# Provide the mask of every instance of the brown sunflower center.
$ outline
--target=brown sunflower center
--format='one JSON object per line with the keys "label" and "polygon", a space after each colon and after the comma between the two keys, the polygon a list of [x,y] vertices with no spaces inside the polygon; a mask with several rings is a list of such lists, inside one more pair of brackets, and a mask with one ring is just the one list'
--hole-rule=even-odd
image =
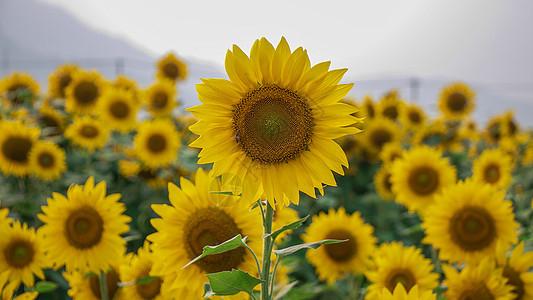
{"label": "brown sunflower center", "polygon": [[130,113],[130,107],[126,102],[122,101],[116,100],[109,107],[111,115],[118,119],[123,119],[128,117]]}
{"label": "brown sunflower center", "polygon": [[99,213],[93,208],[88,206],[84,206],[72,211],[66,221],[64,233],[66,238],[70,245],[76,248],[81,249],[91,248],[100,242],[103,234],[103,220]]}
{"label": "brown sunflower center", "polygon": [[[141,296],[142,299],[146,299],[147,300],[155,298],[156,296],[160,294],[161,282],[160,278],[153,278],[150,282],[146,283],[137,283],[136,286],[137,293]],[[149,275],[148,271],[143,273],[143,275],[139,278],[145,277]]]}
{"label": "brown sunflower center", "polygon": [[466,109],[467,101],[466,96],[461,93],[453,93],[448,97],[447,102],[448,108],[453,112],[461,112],[465,110]]}
{"label": "brown sunflower center", "polygon": [[28,158],[29,151],[30,151],[32,146],[32,142],[25,138],[16,136],[12,136],[7,138],[4,142],[2,146],[2,152],[5,157],[12,161],[19,163],[26,163]]}
{"label": "brown sunflower center", "polygon": [[389,273],[385,281],[385,285],[389,290],[392,293],[397,285],[398,284],[402,284],[408,293],[412,287],[416,284],[415,278],[410,270],[404,269],[395,269]]}
{"label": "brown sunflower center", "polygon": [[388,173],[383,177],[383,185],[388,193],[392,193],[392,186],[391,179],[391,175],[392,174]]}
{"label": "brown sunflower center", "polygon": [[367,107],[367,113],[369,118],[374,118],[375,114],[375,110],[373,104],[368,104]]}
{"label": "brown sunflower center", "polygon": [[92,125],[87,125],[89,124],[82,126],[80,130],[80,135],[86,138],[93,138],[97,136],[98,136],[99,132],[98,128]]}
{"label": "brown sunflower center", "polygon": [[40,115],[38,120],[41,125],[42,123],[43,127],[56,127],[56,128],[60,126],[58,120],[50,115]]}
{"label": "brown sunflower center", "polygon": [[504,277],[508,279],[508,280],[507,284],[512,285],[514,288],[513,292],[517,295],[515,299],[519,299],[517,300],[523,299],[524,293],[525,295],[525,290],[524,283],[520,277],[520,273],[511,268],[508,264],[504,269],[503,274]]}
{"label": "brown sunflower center", "polygon": [[[184,243],[185,249],[190,259],[193,259],[201,254],[205,245],[213,246],[224,242],[242,233],[230,215],[218,208],[202,208],[193,213],[187,220],[183,233]],[[241,247],[230,251],[205,257],[195,263],[200,268],[207,273],[212,273],[224,271],[228,271],[239,266],[244,261],[245,249]]]}
{"label": "brown sunflower center", "polygon": [[394,120],[396,120],[398,116],[398,109],[394,104],[393,106],[389,106],[384,109],[383,111],[383,115],[388,118]]}
{"label": "brown sunflower center", "polygon": [[512,136],[513,135],[517,132],[518,128],[518,127],[515,122],[512,119],[508,121],[508,126],[509,132]]}
{"label": "brown sunflower center", "polygon": [[409,120],[413,123],[415,124],[419,124],[421,121],[421,115],[416,111],[409,111],[408,116]]}
{"label": "brown sunflower center", "polygon": [[236,106],[233,115],[233,127],[238,137],[237,141],[249,157],[264,164],[271,164],[287,162],[296,158],[308,147],[312,133],[313,119],[308,101],[290,90],[282,88],[275,84],[269,84],[254,89],[247,93]]}
{"label": "brown sunflower center", "polygon": [[55,164],[55,158],[53,154],[48,152],[43,152],[38,154],[37,160],[40,167],[47,169],[53,167]]}
{"label": "brown sunflower center", "polygon": [[59,77],[58,83],[60,96],[64,98],[65,96],[65,90],[67,86],[71,83],[72,79],[70,75],[71,74],[63,73],[65,74],[61,74]]}
{"label": "brown sunflower center", "polygon": [[166,93],[162,92],[157,92],[153,97],[151,105],[152,107],[153,108],[157,110],[162,109],[166,107],[168,102],[168,96]]}
{"label": "brown sunflower center", "polygon": [[33,245],[28,241],[24,240],[13,240],[8,244],[4,250],[4,253],[6,261],[11,267],[20,269],[21,268],[25,268],[33,262],[34,255],[35,253]]}
{"label": "brown sunflower center", "polygon": [[377,129],[371,132],[371,134],[370,139],[372,144],[377,148],[381,150],[384,145],[392,140],[392,133],[387,130],[383,128],[377,128]]}
{"label": "brown sunflower center", "polygon": [[163,72],[167,78],[176,79],[179,75],[179,69],[176,64],[169,62],[170,63],[166,63],[163,67]]}
{"label": "brown sunflower center", "polygon": [[492,184],[496,182],[500,179],[500,169],[498,165],[496,164],[489,164],[489,165],[485,167],[483,175],[484,175],[484,180]]}
{"label": "brown sunflower center", "polygon": [[430,167],[426,166],[422,166],[413,170],[408,178],[408,184],[411,190],[415,193],[422,196],[430,195],[436,191],[439,185],[439,177],[438,172],[434,169]]}
{"label": "brown sunflower center", "polygon": [[147,140],[147,147],[150,151],[151,152],[157,153],[161,152],[166,149],[167,143],[165,136],[164,136],[160,134],[152,134]]}
{"label": "brown sunflower center", "polygon": [[450,223],[449,232],[453,241],[462,249],[466,251],[476,251],[484,249],[492,243],[496,237],[496,230],[493,217],[482,207],[467,206],[456,212],[451,218]]}
{"label": "brown sunflower center", "polygon": [[484,284],[480,283],[475,283],[467,286],[465,288],[460,294],[458,299],[461,300],[492,300],[496,299],[494,297],[489,290]]}
{"label": "brown sunflower center", "polygon": [[[108,295],[109,299],[113,299],[114,295],[118,290],[119,277],[118,273],[114,270],[109,270],[111,271],[105,273],[105,278]],[[99,299],[101,299],[100,279],[98,275],[93,274],[89,277],[89,281],[90,289],[93,295]]]}
{"label": "brown sunflower center", "polygon": [[89,105],[93,104],[96,100],[98,96],[98,88],[95,83],[88,81],[82,81],[74,87],[74,96],[79,105]]}
{"label": "brown sunflower center", "polygon": [[324,245],[327,255],[334,261],[340,263],[345,262],[349,260],[356,255],[357,251],[357,247],[355,239],[353,235],[349,232],[345,230],[341,229],[331,230],[326,236],[326,239],[347,240],[349,241],[338,243],[332,244],[328,244]]}

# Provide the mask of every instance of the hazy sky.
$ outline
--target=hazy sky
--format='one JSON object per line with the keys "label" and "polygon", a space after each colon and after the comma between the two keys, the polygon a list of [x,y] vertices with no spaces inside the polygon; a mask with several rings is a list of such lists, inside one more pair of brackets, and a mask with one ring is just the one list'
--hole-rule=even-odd
{"label": "hazy sky", "polygon": [[247,53],[255,39],[265,36],[275,45],[283,34],[293,49],[302,46],[307,49],[313,64],[330,59],[334,68],[349,67],[347,77],[370,78],[388,75],[438,76],[484,82],[533,82],[533,0],[502,1],[478,0],[412,0],[338,1],[332,0],[310,1],[290,0],[260,1],[243,0],[239,1],[116,0],[40,0],[62,6],[93,27],[104,30],[113,35],[124,37],[153,54],[160,55],[170,50],[176,51],[179,55],[211,62],[222,66],[226,50],[236,43]]}

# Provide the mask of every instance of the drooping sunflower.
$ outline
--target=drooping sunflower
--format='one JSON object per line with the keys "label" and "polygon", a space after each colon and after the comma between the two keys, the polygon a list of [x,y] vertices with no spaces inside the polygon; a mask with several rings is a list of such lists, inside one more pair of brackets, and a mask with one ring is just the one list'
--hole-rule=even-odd
{"label": "drooping sunflower", "polygon": [[106,125],[109,129],[120,131],[118,132],[126,133],[135,128],[137,124],[137,114],[139,106],[134,99],[133,93],[125,90],[114,88],[108,88],[102,95],[97,106],[97,109],[99,117]]}
{"label": "drooping sunflower", "polygon": [[306,51],[301,47],[292,52],[284,37],[275,49],[264,37],[254,43],[249,57],[236,45],[226,55],[226,69],[230,80],[208,79],[196,86],[199,99],[205,104],[188,109],[200,120],[189,129],[200,136],[190,146],[202,149],[199,155],[199,164],[212,163],[215,174],[233,173],[244,179],[243,199],[249,203],[255,203],[264,192],[272,207],[275,200],[286,206],[291,202],[298,204],[300,190],[315,198],[315,188],[322,189],[322,183],[335,186],[336,182],[331,170],[343,175],[342,166],[349,166],[343,150],[332,140],[342,136],[361,132],[353,125],[361,120],[351,115],[358,110],[353,106],[339,102],[349,91],[354,84],[338,84],[347,69],[328,71],[330,62],[324,62],[311,67]]}
{"label": "drooping sunflower", "polygon": [[72,74],[72,81],[65,90],[66,96],[66,101],[65,108],[69,113],[86,114],[94,114],[97,103],[107,84],[99,72],[93,71],[89,72],[85,70],[78,70]]}
{"label": "drooping sunflower", "polygon": [[15,72],[8,76],[3,78],[0,82],[0,97],[3,96],[9,100],[11,104],[16,106],[24,104],[26,101],[29,105],[33,103],[39,94],[39,85],[32,76],[26,73],[21,73]]}
{"label": "drooping sunflower", "polygon": [[356,274],[365,272],[370,264],[371,256],[374,251],[377,240],[373,235],[374,228],[371,225],[365,224],[358,211],[351,215],[347,214],[344,208],[340,207],[337,211],[330,209],[327,214],[324,211],[313,217],[313,221],[301,239],[306,243],[314,242],[326,239],[349,240],[341,243],[324,245],[314,250],[307,251],[306,257],[316,269],[319,279],[325,281],[329,284],[349,273]]}
{"label": "drooping sunflower", "polygon": [[367,296],[371,299],[376,297],[383,288],[387,288],[392,294],[399,283],[403,285],[407,293],[417,284],[421,292],[437,288],[439,275],[433,272],[434,267],[429,259],[425,258],[420,249],[413,246],[409,247],[404,247],[402,243],[398,242],[381,244],[374,257],[375,268],[369,271],[365,274],[372,284],[367,288],[368,292]]}
{"label": "drooping sunflower", "polygon": [[403,284],[397,284],[392,292],[387,288],[382,288],[380,292],[375,295],[377,296],[373,299],[366,299],[371,300],[436,300],[436,295],[430,290],[420,291],[418,285],[415,285],[407,292]]}
{"label": "drooping sunflower", "polygon": [[394,199],[395,195],[392,189],[390,166],[385,164],[384,163],[376,173],[374,177],[374,182],[376,190],[382,199],[386,200],[390,200]]}
{"label": "drooping sunflower", "polygon": [[106,195],[106,184],[104,180],[95,186],[93,177],[90,177],[84,185],[70,185],[66,197],[58,193],[53,193],[53,198],[47,198],[47,206],[42,206],[43,214],[38,214],[38,218],[45,224],[38,229],[45,237],[42,244],[54,269],[58,269],[65,264],[67,271],[76,269],[86,270],[99,274],[101,270],[106,270],[121,258],[125,250],[125,242],[120,235],[129,231],[127,223],[131,221],[130,217],[122,214],[126,209],[123,203],[118,202],[122,195],[118,194]]}
{"label": "drooping sunflower", "polygon": [[[98,300],[102,299],[100,276],[99,278],[100,273],[92,274],[86,270],[71,270],[71,271],[63,273],[63,277],[68,281],[70,288],[67,292],[69,296],[76,300]],[[131,298],[126,298],[123,288],[119,288],[118,283],[120,283],[119,270],[121,264],[126,263],[126,257],[121,257],[105,270],[105,277],[106,287],[108,295],[108,299],[119,300],[131,300]]]}
{"label": "drooping sunflower", "polygon": [[137,156],[147,167],[154,168],[167,165],[176,159],[178,150],[180,146],[180,137],[173,123],[167,119],[157,119],[152,121],[145,121],[139,126],[138,131],[134,139],[134,149],[136,152]]}
{"label": "drooping sunflower", "polygon": [[384,164],[390,164],[396,160],[396,159],[401,158],[403,154],[403,150],[401,144],[402,143],[387,143],[382,147],[382,151],[379,153],[379,157],[383,165]]}
{"label": "drooping sunflower", "polygon": [[497,188],[507,189],[511,182],[511,170],[513,165],[512,160],[505,152],[498,148],[494,149],[490,149],[484,150],[480,157],[473,162],[472,172],[473,171],[472,179],[484,183],[489,184]]}
{"label": "drooping sunflower", "polygon": [[170,205],[161,205],[155,204],[151,207],[161,218],[152,219],[151,222],[157,232],[147,237],[152,243],[153,263],[150,275],[164,277],[164,281],[177,291],[176,299],[193,299],[200,298],[204,291],[205,274],[239,269],[252,274],[257,274],[256,263],[251,253],[242,247],[220,254],[208,256],[187,267],[182,269],[190,261],[201,254],[204,246],[209,245],[216,245],[232,238],[238,234],[248,237],[248,245],[257,253],[261,252],[262,237],[260,211],[256,209],[250,211],[249,206],[244,203],[240,202],[231,207],[221,207],[211,198],[210,185],[212,175],[198,168],[194,184],[188,180],[182,177],[180,181],[181,189],[172,183],[168,184]]}
{"label": "drooping sunflower", "polygon": [[13,286],[15,291],[22,281],[26,287],[33,287],[35,282],[34,275],[44,280],[44,274],[42,270],[48,266],[42,247],[43,238],[36,233],[34,228],[28,227],[26,223],[21,224],[19,221],[14,221],[11,226],[4,226],[0,227],[0,236],[3,236],[0,240],[0,271],[9,273],[9,285]]}
{"label": "drooping sunflower", "polygon": [[48,78],[49,85],[48,86],[48,93],[50,97],[57,98],[61,98],[63,99],[67,96],[65,91],[72,81],[72,75],[79,70],[79,67],[76,65],[68,63],[57,67],[54,73],[50,74]]}
{"label": "drooping sunflower", "polygon": [[173,82],[186,80],[187,74],[187,65],[173,53],[169,53],[162,57],[157,63],[157,68],[156,77],[159,79],[168,79],[173,81]]}
{"label": "drooping sunflower", "polygon": [[403,107],[403,112],[399,116],[400,122],[404,128],[409,129],[413,129],[415,130],[421,126],[425,124],[427,117],[423,109],[419,106],[413,103],[407,104]]}
{"label": "drooping sunflower", "polygon": [[484,257],[479,263],[470,265],[469,264],[459,272],[450,265],[445,264],[441,265],[445,275],[444,283],[448,288],[445,294],[446,299],[465,299],[488,300],[511,300],[516,298],[512,291],[512,286],[507,284],[505,279],[502,274],[503,268],[497,268],[493,260]]}
{"label": "drooping sunflower", "polygon": [[471,88],[467,85],[458,81],[457,83],[453,83],[443,88],[440,94],[438,102],[438,107],[446,119],[451,120],[458,120],[462,119],[470,114],[473,110],[475,106],[475,94]]}
{"label": "drooping sunflower", "polygon": [[507,284],[513,286],[513,291],[516,295],[516,300],[533,300],[533,272],[528,272],[533,266],[533,252],[528,252],[524,253],[524,243],[523,241],[516,245],[509,257],[507,258],[506,249],[502,248],[500,243],[497,248],[497,257],[496,255],[497,266],[503,268],[503,276],[508,279]]}
{"label": "drooping sunflower", "polygon": [[6,175],[12,175],[22,177],[28,174],[30,170],[29,158],[29,154],[40,133],[40,129],[36,127],[29,127],[19,121],[15,120],[16,121],[0,121],[0,170]]}
{"label": "drooping sunflower", "polygon": [[43,136],[48,137],[57,136],[62,134],[65,128],[65,119],[63,115],[55,109],[50,106],[44,105],[40,107],[39,112],[37,119],[38,124],[43,128]]}
{"label": "drooping sunflower", "polygon": [[376,156],[380,155],[379,154],[387,143],[399,143],[401,136],[399,127],[395,123],[395,122],[387,118],[381,117],[376,117],[365,126],[365,132],[358,136],[362,143],[368,151]]}
{"label": "drooping sunflower", "polygon": [[31,172],[37,177],[44,180],[49,181],[61,178],[62,174],[66,169],[65,155],[65,151],[56,144],[49,141],[37,141],[32,148],[29,154],[29,161]]}
{"label": "drooping sunflower", "polygon": [[422,242],[429,244],[440,250],[439,255],[441,259],[453,262],[476,261],[483,257],[495,258],[496,246],[499,241],[507,248],[513,243],[517,242],[517,230],[519,225],[514,219],[511,202],[504,200],[505,191],[495,189],[489,185],[480,183],[470,180],[464,182],[460,182],[447,188],[440,194],[435,197],[435,205],[428,208],[422,226],[426,231],[426,236]]}
{"label": "drooping sunflower", "polygon": [[75,117],[72,123],[66,128],[64,136],[72,141],[76,145],[80,147],[85,148],[90,152],[92,152],[96,149],[103,148],[107,142],[109,137],[109,129],[100,121],[88,116],[84,116],[80,117]]}
{"label": "drooping sunflower", "polygon": [[151,85],[145,92],[143,99],[148,110],[154,117],[165,117],[170,115],[177,104],[176,97],[176,93],[177,93],[175,85],[171,80],[166,79],[162,79]]}
{"label": "drooping sunflower", "polygon": [[396,201],[406,206],[409,211],[417,211],[422,212],[429,205],[433,203],[435,195],[439,193],[442,189],[455,183],[456,179],[456,171],[454,167],[450,165],[448,159],[442,157],[441,151],[427,146],[416,146],[405,152],[402,157],[394,162],[391,167],[391,174],[392,190],[396,195]]}

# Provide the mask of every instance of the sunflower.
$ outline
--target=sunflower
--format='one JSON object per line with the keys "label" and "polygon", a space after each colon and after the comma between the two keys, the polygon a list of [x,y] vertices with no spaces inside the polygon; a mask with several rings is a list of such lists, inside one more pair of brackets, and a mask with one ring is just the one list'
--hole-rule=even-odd
{"label": "sunflower", "polygon": [[147,107],[149,112],[155,117],[165,117],[170,115],[177,104],[176,97],[176,93],[177,93],[175,85],[171,80],[166,79],[162,79],[151,85],[148,89],[147,89],[143,98]]}
{"label": "sunflower", "polygon": [[461,123],[461,126],[458,131],[458,135],[460,139],[467,141],[471,144],[480,140],[481,136],[480,132],[478,130],[476,122],[472,120],[469,120]]}
{"label": "sunflower", "polygon": [[368,297],[372,300],[383,288],[387,288],[392,294],[398,284],[403,285],[407,293],[417,284],[421,291],[437,288],[439,275],[432,272],[433,266],[430,260],[424,257],[421,250],[413,246],[409,247],[404,247],[402,243],[398,242],[381,244],[374,257],[375,268],[366,272],[367,279],[372,283],[368,288]]}
{"label": "sunflower", "polygon": [[399,127],[395,123],[395,122],[387,118],[381,117],[378,116],[368,123],[365,128],[365,132],[358,137],[362,143],[369,152],[377,156],[382,150],[384,146],[388,143],[399,143],[401,138],[400,131]]}
{"label": "sunflower", "polygon": [[15,292],[19,287],[20,284],[12,282],[8,282],[10,272],[0,272],[0,293],[1,291],[0,299],[5,300],[11,299],[14,300],[33,300],[37,298],[39,292],[26,292],[19,295],[13,298]]}
{"label": "sunflower", "polygon": [[470,114],[474,108],[475,104],[475,94],[469,86],[463,83],[458,82],[446,86],[442,90],[439,97],[438,103],[438,107],[443,114],[446,119],[451,120],[460,120]]}
{"label": "sunflower", "polygon": [[322,212],[317,216],[313,216],[313,221],[301,239],[306,243],[314,242],[326,239],[349,240],[341,243],[324,245],[315,250],[311,250],[306,253],[306,257],[316,269],[320,280],[324,280],[329,284],[349,273],[357,274],[365,272],[370,263],[370,258],[374,250],[377,240],[373,235],[374,228],[370,224],[365,224],[361,217],[359,211],[349,216],[343,207],[339,207],[338,212],[331,208],[328,213]]}
{"label": "sunflower", "polygon": [[0,121],[0,170],[6,175],[12,174],[18,177],[22,177],[28,174],[30,170],[29,159],[29,154],[40,133],[40,129],[35,127],[28,127],[19,121]]}
{"label": "sunflower", "polygon": [[429,244],[440,250],[440,259],[456,262],[467,261],[475,261],[482,257],[489,257],[494,258],[496,246],[499,240],[505,248],[517,242],[517,230],[519,226],[514,220],[511,202],[504,200],[505,191],[497,190],[489,185],[479,183],[471,180],[467,180],[451,186],[435,197],[435,205],[427,209],[427,213],[421,226],[426,229],[426,236],[422,242]]}
{"label": "sunflower", "polygon": [[94,71],[89,72],[84,70],[80,70],[73,73],[71,82],[65,91],[66,95],[66,101],[65,108],[69,113],[88,114],[93,114],[99,99],[106,85],[106,82],[98,72]]}
{"label": "sunflower", "polygon": [[139,174],[141,171],[141,166],[138,162],[127,160],[119,160],[118,165],[119,172],[122,176],[126,178],[130,178],[135,176]]}
{"label": "sunflower", "polygon": [[362,113],[365,118],[365,120],[369,120],[373,119],[376,115],[376,106],[371,96],[367,94],[367,95],[364,96],[363,100],[362,109]]}
{"label": "sunflower", "polygon": [[377,111],[378,115],[383,116],[381,117],[387,118],[393,121],[397,121],[401,118],[401,114],[403,111],[403,107],[406,103],[404,101],[398,98],[397,91],[395,94],[385,95],[380,101],[377,106]]}
{"label": "sunflower", "polygon": [[453,130],[448,130],[443,120],[439,119],[428,125],[423,126],[416,130],[413,136],[412,141],[412,145],[422,145],[424,144],[429,146],[436,147],[444,151],[449,150],[453,151],[457,151],[461,150],[461,145],[459,142],[458,136]]}
{"label": "sunflower", "polygon": [[249,206],[239,203],[231,207],[225,207],[217,206],[210,193],[210,183],[212,175],[198,168],[195,179],[195,184],[182,177],[180,181],[181,189],[172,183],[168,183],[170,206],[154,204],[151,208],[162,218],[152,219],[151,222],[157,232],[148,236],[148,240],[153,242],[153,263],[150,275],[165,277],[164,281],[177,291],[176,299],[193,299],[200,298],[204,290],[205,274],[239,269],[252,274],[257,274],[257,268],[253,255],[241,247],[228,252],[206,257],[184,269],[180,268],[202,253],[203,247],[207,245],[216,245],[232,238],[238,234],[249,237],[247,244],[257,253],[261,253],[262,239],[260,211],[256,209],[250,211]]}
{"label": "sunflower", "polygon": [[32,148],[29,154],[29,164],[32,172],[37,177],[44,180],[49,181],[61,178],[62,174],[66,170],[65,151],[56,144],[49,141],[37,141]]}
{"label": "sunflower", "polygon": [[68,190],[66,197],[58,193],[53,193],[53,199],[47,198],[48,205],[42,207],[43,214],[38,214],[38,218],[45,224],[38,230],[44,235],[43,248],[47,253],[55,270],[66,264],[67,272],[76,268],[86,269],[97,274],[102,270],[106,270],[122,256],[125,251],[125,242],[119,235],[128,232],[129,227],[126,223],[130,222],[131,218],[122,214],[126,209],[122,203],[118,202],[121,197],[120,193],[106,196],[106,185],[105,181],[99,183],[95,186],[93,177],[90,177],[83,186],[71,185]]}
{"label": "sunflower", "polygon": [[72,81],[72,75],[80,69],[77,65],[69,64],[68,63],[57,67],[54,73],[50,74],[48,78],[48,93],[50,97],[57,98],[64,98],[67,96],[65,91]]}
{"label": "sunflower", "polygon": [[503,268],[503,276],[508,279],[507,284],[513,286],[513,291],[516,295],[516,300],[529,300],[533,299],[533,272],[528,272],[533,266],[533,252],[528,252],[524,253],[524,242],[522,241],[514,248],[509,258],[508,258],[505,250],[498,243],[496,260],[498,267]]}
{"label": "sunflower", "polygon": [[513,137],[519,133],[520,129],[517,122],[516,122],[513,111],[509,110],[503,115],[502,129],[502,133],[504,136]]}
{"label": "sunflower", "polygon": [[0,228],[4,228],[2,227],[7,226],[12,223],[10,218],[7,218],[9,211],[7,208],[2,208],[1,204],[1,200],[0,203]]}
{"label": "sunflower", "polygon": [[12,104],[16,106],[21,105],[25,102],[32,104],[36,98],[39,94],[39,84],[34,80],[32,76],[26,73],[21,73],[15,72],[8,76],[3,78],[0,82],[0,96],[5,96],[10,102]]}
{"label": "sunflower", "polygon": [[[387,288],[382,288],[380,292],[376,294],[375,300],[436,300],[436,295],[430,290],[420,291],[418,285],[414,285],[408,293],[402,284],[397,284],[392,292]],[[367,300],[373,300],[372,298]]]}
{"label": "sunflower", "polygon": [[39,112],[37,118],[37,122],[43,129],[43,136],[48,137],[57,136],[62,134],[64,130],[65,126],[65,120],[63,116],[55,109],[50,106],[43,105],[39,108]]}
{"label": "sunflower", "polygon": [[158,119],[151,121],[145,121],[139,126],[138,131],[134,139],[134,149],[136,152],[137,156],[147,167],[154,168],[167,165],[176,159],[178,150],[180,146],[180,137],[173,123],[167,119]]}
{"label": "sunflower", "polygon": [[[297,211],[291,208],[278,205],[278,206],[274,212],[272,228],[272,232],[280,229],[284,226],[299,220]],[[285,237],[293,231],[291,230],[287,230],[278,235],[277,239],[278,243]]]}
{"label": "sunflower", "polygon": [[137,113],[139,106],[134,99],[133,93],[125,90],[114,88],[108,88],[102,95],[97,106],[98,115],[108,128],[118,131],[122,133],[126,133],[135,128],[137,124]]}
{"label": "sunflower", "polygon": [[[69,296],[76,300],[98,300],[102,299],[99,273],[93,274],[87,271],[75,270],[63,273],[63,277],[68,281],[70,288],[67,292]],[[123,288],[119,288],[118,283],[120,282],[119,273],[119,268],[121,263],[125,262],[125,258],[120,258],[118,262],[114,262],[112,266],[106,270],[105,275],[106,286],[108,295],[108,299],[121,300],[130,299],[125,297],[125,294]]]}
{"label": "sunflower", "polygon": [[133,94],[133,99],[134,99],[137,104],[139,100],[138,96],[139,90],[136,81],[124,75],[119,75],[111,84],[111,86],[117,89],[127,91]]}
{"label": "sunflower", "polygon": [[511,182],[511,177],[512,159],[505,152],[497,148],[495,149],[485,150],[478,159],[475,160],[472,167],[473,173],[472,179],[484,183],[489,184],[497,188],[507,189]]}
{"label": "sunflower", "polygon": [[386,200],[390,200],[394,199],[395,195],[392,190],[390,166],[385,164],[384,163],[376,173],[374,177],[374,182],[376,190],[382,199]]}
{"label": "sunflower", "polygon": [[379,153],[379,157],[383,165],[384,164],[390,164],[396,160],[396,159],[401,158],[403,154],[403,150],[401,144],[402,143],[386,143],[382,148],[381,152]]}
{"label": "sunflower", "polygon": [[8,272],[10,285],[14,286],[16,291],[21,282],[28,287],[33,287],[35,282],[34,275],[44,280],[44,274],[42,270],[48,266],[42,248],[43,238],[37,234],[33,228],[28,228],[26,223],[21,224],[19,221],[14,221],[11,226],[4,226],[0,227],[0,236],[3,236],[0,240],[0,269],[3,272]]}
{"label": "sunflower", "polygon": [[391,174],[392,190],[396,195],[396,201],[406,206],[411,211],[421,211],[434,202],[434,196],[444,188],[455,183],[456,179],[456,172],[455,167],[451,166],[447,158],[441,157],[441,151],[425,146],[416,146],[405,152],[402,157],[394,162],[391,167]]}
{"label": "sunflower", "polygon": [[451,266],[445,264],[441,265],[446,278],[443,282],[448,288],[445,294],[446,299],[465,299],[488,300],[511,300],[516,298],[512,291],[512,286],[507,284],[505,279],[502,274],[503,268],[497,268],[492,260],[484,258],[478,264],[472,265],[467,265],[460,273]]}
{"label": "sunflower", "polygon": [[156,77],[159,79],[168,79],[173,81],[173,82],[186,80],[187,74],[187,65],[181,60],[173,53],[169,53],[161,58],[157,63],[157,68]]}
{"label": "sunflower", "polygon": [[403,112],[399,116],[400,122],[404,128],[408,129],[412,129],[416,130],[425,124],[427,117],[423,109],[419,106],[413,103],[411,104],[406,104],[403,108]]}
{"label": "sunflower", "polygon": [[81,117],[75,117],[72,124],[71,124],[66,128],[64,136],[69,139],[71,139],[74,144],[83,148],[86,148],[89,152],[93,152],[95,149],[99,149],[104,147],[109,137],[109,129],[101,122],[91,117],[87,116]]}
{"label": "sunflower", "polygon": [[257,201],[264,191],[271,206],[277,201],[286,206],[291,202],[298,204],[300,190],[315,198],[315,188],[322,189],[322,183],[337,186],[332,171],[344,175],[343,166],[349,166],[343,150],[332,139],[361,131],[352,125],[361,121],[352,115],[358,111],[354,106],[338,102],[351,90],[353,84],[338,84],[347,69],[328,71],[330,62],[324,62],[311,67],[306,50],[299,48],[292,52],[283,37],[276,49],[264,38],[255,41],[249,58],[236,44],[226,55],[226,69],[230,80],[208,79],[196,86],[199,99],[205,104],[187,109],[200,120],[189,128],[194,133],[200,135],[190,146],[202,149],[199,155],[199,164],[212,163],[215,174],[233,173],[244,179],[243,199],[250,203]]}

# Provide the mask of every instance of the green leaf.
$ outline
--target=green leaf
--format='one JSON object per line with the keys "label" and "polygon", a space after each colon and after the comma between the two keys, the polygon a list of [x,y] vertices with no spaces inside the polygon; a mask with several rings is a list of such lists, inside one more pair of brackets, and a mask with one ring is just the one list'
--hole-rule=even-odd
{"label": "green leaf", "polygon": [[241,238],[243,237],[239,234],[238,235],[229,240],[222,243],[216,246],[205,246],[201,255],[195,258],[182,268],[183,269],[199,260],[208,255],[218,254],[232,250],[245,245],[248,237]]}
{"label": "green leaf", "polygon": [[279,256],[286,256],[298,251],[302,249],[315,249],[322,245],[326,244],[330,244],[344,242],[349,240],[345,239],[347,240],[339,240],[328,239],[320,241],[311,243],[300,244],[281,249],[277,250],[273,250],[274,253]]}
{"label": "green leaf", "polygon": [[234,269],[230,271],[224,271],[217,273],[209,274],[205,274],[209,280],[211,289],[214,294],[222,296],[234,295],[242,291],[251,294],[255,286],[263,282],[262,280],[254,277],[243,271]]}
{"label": "green leaf", "polygon": [[41,294],[44,293],[51,292],[57,289],[58,287],[56,283],[48,281],[40,281],[36,283],[35,287],[35,291],[36,291]]}
{"label": "green leaf", "polygon": [[305,217],[300,219],[299,220],[284,226],[281,228],[275,231],[270,234],[266,235],[263,236],[263,239],[270,236],[274,240],[276,239],[278,235],[284,231],[289,230],[293,230],[299,228],[309,217],[309,215]]}
{"label": "green leaf", "polygon": [[212,191],[209,193],[214,194],[230,195],[234,195],[232,191]]}

